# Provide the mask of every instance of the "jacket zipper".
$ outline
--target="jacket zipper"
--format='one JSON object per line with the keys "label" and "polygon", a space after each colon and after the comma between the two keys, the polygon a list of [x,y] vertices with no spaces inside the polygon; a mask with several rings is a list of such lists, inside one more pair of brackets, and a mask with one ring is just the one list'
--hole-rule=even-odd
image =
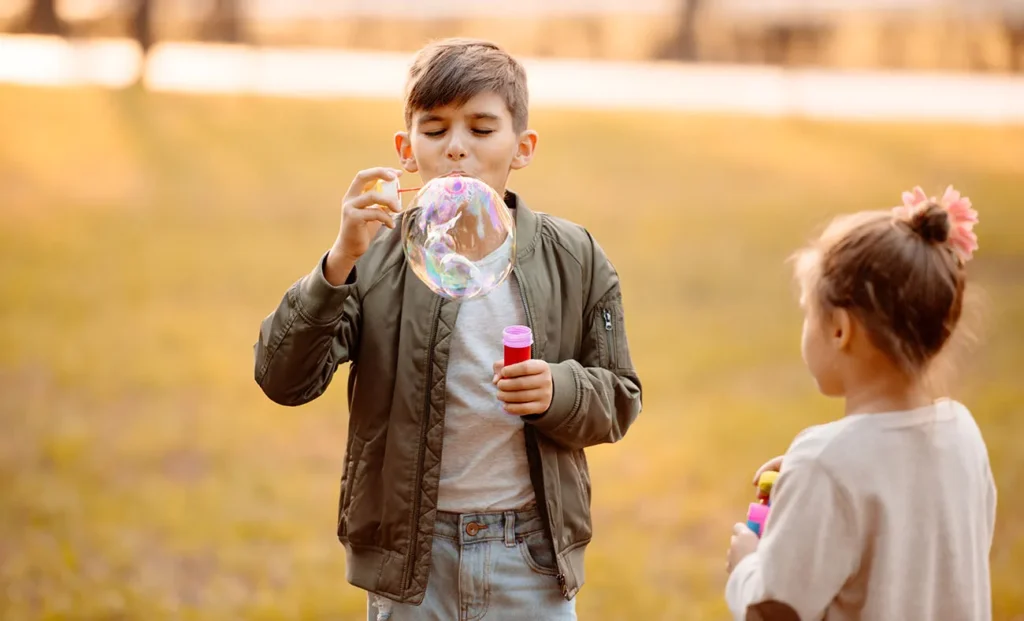
{"label": "jacket zipper", "polygon": [[[516,277],[521,299],[526,317],[526,324],[533,332],[533,319],[531,314],[521,269],[517,265],[513,268],[513,272]],[[555,540],[550,516],[547,511],[545,491],[542,484],[541,489],[535,491],[538,506],[543,508],[543,514],[548,516],[547,523],[547,527],[548,535],[554,548]],[[560,570],[557,575],[557,582],[564,598],[568,591],[564,574]],[[531,349],[531,358],[535,358],[537,354],[537,339],[535,335]],[[527,442],[531,440],[531,435],[527,434]],[[556,551],[556,568],[558,564],[557,551]],[[537,453],[539,459],[540,452],[538,448]]]}
{"label": "jacket zipper", "polygon": [[[533,331],[533,323],[527,298],[523,284],[523,280],[520,268],[517,266],[513,268],[513,272],[516,277],[518,288],[519,288],[520,298],[523,305],[526,316],[526,324]],[[536,356],[537,339],[535,337],[531,346],[531,358]]]}
{"label": "jacket zipper", "polygon": [[[422,474],[425,456],[427,430],[430,416],[430,403],[433,363],[434,348],[441,307],[441,299],[437,298],[434,308],[431,332],[428,344],[428,354],[423,417],[421,422],[420,437],[415,485],[417,489],[413,501],[413,509],[410,521],[410,541],[414,541],[416,537],[418,516],[422,491]],[[404,578],[403,592],[410,587],[415,569],[415,555],[416,545],[411,545],[407,559]]]}
{"label": "jacket zipper", "polygon": [[614,334],[613,329],[612,314],[609,309],[603,309],[604,326],[606,331],[606,343],[608,354],[608,359],[609,365],[613,363],[614,343]]}

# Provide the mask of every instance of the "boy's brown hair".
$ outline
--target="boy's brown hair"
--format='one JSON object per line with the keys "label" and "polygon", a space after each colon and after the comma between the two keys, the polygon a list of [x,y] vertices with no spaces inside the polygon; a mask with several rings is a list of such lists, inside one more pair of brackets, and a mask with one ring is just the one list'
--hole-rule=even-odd
{"label": "boy's brown hair", "polygon": [[430,110],[449,105],[461,105],[480,93],[493,92],[502,97],[512,117],[514,131],[519,132],[525,130],[528,122],[528,93],[526,73],[522,65],[498,45],[487,41],[467,38],[450,38],[429,43],[417,53],[410,68],[406,86],[405,119],[407,128],[411,128],[413,112]]}
{"label": "boy's brown hair", "polygon": [[908,219],[895,217],[891,211],[863,212],[836,219],[813,245],[797,254],[797,274],[808,304],[816,310],[827,312],[837,308],[847,309],[863,325],[872,343],[909,376],[921,376],[948,342],[961,317],[966,279],[964,266],[947,242],[951,232],[951,223],[946,210],[933,201]]}

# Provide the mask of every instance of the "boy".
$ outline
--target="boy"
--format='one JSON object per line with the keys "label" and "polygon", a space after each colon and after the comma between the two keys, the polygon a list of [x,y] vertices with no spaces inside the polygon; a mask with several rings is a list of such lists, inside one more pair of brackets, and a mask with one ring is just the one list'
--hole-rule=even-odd
{"label": "boy", "polygon": [[[575,619],[575,597],[584,580],[584,551],[591,538],[590,483],[583,448],[621,439],[641,410],[641,387],[628,351],[617,272],[584,228],[530,209],[506,185],[510,172],[530,164],[538,135],[527,127],[528,88],[523,67],[495,44],[453,38],[427,45],[414,59],[406,88],[405,130],[394,137],[402,170],[375,168],[359,172],[345,196],[339,237],[313,270],[289,289],[276,311],[264,320],[255,349],[255,378],[267,396],[281,405],[300,405],[322,395],[338,366],[349,361],[349,427],[336,533],[346,549],[348,582],[369,592],[368,619]],[[454,303],[434,295],[406,266],[400,239],[400,203],[370,189],[378,179],[391,180],[404,172],[417,173],[426,181],[452,172],[477,177],[505,196],[517,225],[517,256],[513,273],[499,288],[482,298]],[[512,324],[528,324],[534,332],[533,360],[503,368],[501,331]]]}

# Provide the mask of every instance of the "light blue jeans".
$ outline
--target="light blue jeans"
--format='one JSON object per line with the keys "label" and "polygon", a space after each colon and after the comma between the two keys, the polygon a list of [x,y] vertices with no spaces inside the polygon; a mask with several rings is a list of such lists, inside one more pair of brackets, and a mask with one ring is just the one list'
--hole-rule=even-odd
{"label": "light blue jeans", "polygon": [[557,572],[550,541],[536,508],[498,513],[458,514],[438,512],[432,546],[432,562],[424,602],[419,606],[395,603],[372,594],[368,598],[368,621],[506,621],[518,620],[559,621],[576,619],[575,601],[564,600],[556,578]]}

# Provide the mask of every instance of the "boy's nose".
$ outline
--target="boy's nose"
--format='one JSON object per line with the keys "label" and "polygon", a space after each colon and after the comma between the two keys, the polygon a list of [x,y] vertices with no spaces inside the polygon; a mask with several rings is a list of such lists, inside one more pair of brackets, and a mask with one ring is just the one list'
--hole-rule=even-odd
{"label": "boy's nose", "polygon": [[453,141],[448,147],[446,153],[449,160],[458,161],[466,157],[466,151],[461,144]]}

